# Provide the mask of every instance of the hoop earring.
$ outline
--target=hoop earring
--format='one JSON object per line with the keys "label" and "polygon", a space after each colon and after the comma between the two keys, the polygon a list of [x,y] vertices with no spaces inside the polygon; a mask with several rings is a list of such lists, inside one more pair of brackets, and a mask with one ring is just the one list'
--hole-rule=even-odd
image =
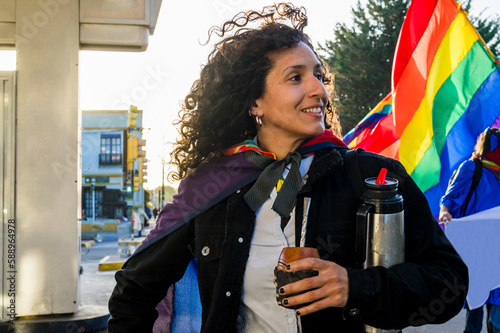
{"label": "hoop earring", "polygon": [[[259,116],[255,115],[255,118],[256,123],[260,128],[262,125],[262,121],[261,116]],[[250,108],[248,111],[248,115],[251,117],[253,117],[254,115],[253,116],[252,114]]]}
{"label": "hoop earring", "polygon": [[259,127],[263,126],[262,125],[262,120],[260,116],[255,116],[256,118],[256,122]]}

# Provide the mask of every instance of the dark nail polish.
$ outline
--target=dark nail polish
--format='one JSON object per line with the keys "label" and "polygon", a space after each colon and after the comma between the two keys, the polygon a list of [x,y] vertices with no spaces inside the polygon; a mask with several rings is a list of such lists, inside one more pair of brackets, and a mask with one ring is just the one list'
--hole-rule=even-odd
{"label": "dark nail polish", "polygon": [[288,305],[288,301],[286,298],[284,301],[283,299],[283,304],[286,305]]}
{"label": "dark nail polish", "polygon": [[296,315],[299,316],[301,315],[300,311],[296,311]]}
{"label": "dark nail polish", "polygon": [[291,268],[289,264],[287,266],[286,264],[286,269],[289,270],[291,269],[289,268]]}
{"label": "dark nail polish", "polygon": [[280,288],[279,291],[280,294],[283,294],[285,292],[284,289],[285,288]]}

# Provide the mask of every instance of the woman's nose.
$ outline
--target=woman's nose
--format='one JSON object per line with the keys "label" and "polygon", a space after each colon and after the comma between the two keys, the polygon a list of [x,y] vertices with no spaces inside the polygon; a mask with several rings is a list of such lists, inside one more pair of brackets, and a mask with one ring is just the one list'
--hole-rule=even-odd
{"label": "woman's nose", "polygon": [[310,97],[316,97],[323,98],[326,96],[328,96],[328,92],[322,81],[318,80],[319,79],[315,76],[311,76],[309,81],[308,88],[308,93]]}

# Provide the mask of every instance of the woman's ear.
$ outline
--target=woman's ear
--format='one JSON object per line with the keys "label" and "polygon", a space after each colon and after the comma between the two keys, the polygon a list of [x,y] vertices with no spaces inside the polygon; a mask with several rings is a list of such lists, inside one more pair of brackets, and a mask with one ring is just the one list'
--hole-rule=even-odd
{"label": "woman's ear", "polygon": [[252,116],[262,117],[263,116],[263,112],[261,109],[260,104],[261,106],[260,100],[256,100],[251,107],[249,111]]}

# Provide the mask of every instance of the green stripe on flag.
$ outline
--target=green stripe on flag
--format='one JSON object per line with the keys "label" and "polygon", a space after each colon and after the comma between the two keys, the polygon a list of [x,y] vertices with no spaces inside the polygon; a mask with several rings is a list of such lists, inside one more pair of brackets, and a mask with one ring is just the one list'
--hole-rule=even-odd
{"label": "green stripe on flag", "polygon": [[495,68],[491,59],[485,51],[480,41],[476,41],[470,50],[453,73],[450,75],[437,92],[433,102],[432,116],[433,122],[433,136],[431,144],[424,154],[420,162],[415,168],[411,174],[412,177],[421,190],[424,192],[439,183],[440,171],[441,167],[440,162],[440,155],[446,140],[448,134],[457,121],[463,116],[470,102],[479,88]]}

